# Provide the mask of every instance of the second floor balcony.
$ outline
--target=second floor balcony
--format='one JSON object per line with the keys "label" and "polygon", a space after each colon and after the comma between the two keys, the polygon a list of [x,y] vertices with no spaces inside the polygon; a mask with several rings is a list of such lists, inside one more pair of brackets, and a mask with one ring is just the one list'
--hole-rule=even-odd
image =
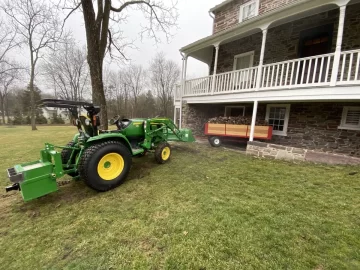
{"label": "second floor balcony", "polygon": [[[320,55],[279,62],[263,65],[260,73],[258,66],[208,76],[184,81],[183,93],[177,93],[177,98],[181,96],[185,97],[207,95],[214,95],[252,91],[291,89],[309,87],[333,86],[346,85],[360,85],[360,74],[359,70],[360,60],[360,50],[353,50],[341,52],[340,63],[337,71],[333,73],[334,53]],[[332,76],[335,78],[332,83]]]}
{"label": "second floor balcony", "polygon": [[[294,99],[317,94],[317,99],[321,99],[324,92],[324,99],[337,99],[339,92],[344,93],[340,98],[349,99],[360,97],[360,91],[358,87],[343,87],[360,85],[360,40],[358,30],[358,15],[360,11],[360,2],[356,0],[335,0],[331,2],[325,0],[313,1],[304,0],[285,6],[267,14],[255,17],[232,28],[197,41],[181,49],[184,56],[184,65],[182,83],[176,94],[176,101],[186,98],[191,102],[233,102],[234,97],[237,101],[248,101],[272,97],[277,97],[285,95]],[[186,79],[187,57],[193,57],[209,66],[209,75],[204,77],[192,79]],[[337,92],[332,91],[337,87]]]}

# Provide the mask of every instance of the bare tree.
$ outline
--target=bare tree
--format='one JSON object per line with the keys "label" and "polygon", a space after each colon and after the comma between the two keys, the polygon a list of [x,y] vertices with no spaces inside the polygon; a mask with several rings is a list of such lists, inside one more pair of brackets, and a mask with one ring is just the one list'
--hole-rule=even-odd
{"label": "bare tree", "polygon": [[138,98],[144,89],[145,79],[145,73],[143,67],[139,65],[130,65],[126,70],[124,73],[124,84],[133,101],[131,113],[131,117],[137,116],[136,115],[136,114],[138,107]]}
{"label": "bare tree", "polygon": [[[84,18],[87,41],[88,63],[90,68],[93,102],[101,105],[101,122],[105,130],[107,127],[107,113],[103,79],[103,62],[107,50],[113,58],[117,54],[121,59],[126,59],[124,50],[129,44],[124,38],[118,28],[120,22],[127,16],[129,11],[139,10],[148,21],[141,31],[141,36],[146,35],[158,42],[160,41],[159,33],[164,33],[166,38],[169,39],[171,35],[171,30],[176,24],[178,14],[176,8],[176,0],[131,0],[127,1],[123,0],[118,1],[104,0],[98,0],[94,1],[86,0],[81,0],[75,4],[67,17],[73,12],[81,7]],[[93,3],[97,4],[96,9]]]}
{"label": "bare tree", "polygon": [[161,113],[165,116],[170,116],[172,115],[171,111],[173,106],[173,95],[180,76],[180,69],[178,65],[174,61],[166,59],[164,53],[158,53],[151,62],[150,67],[150,82],[160,102],[161,108]]}
{"label": "bare tree", "polygon": [[0,19],[0,76],[5,73],[10,71],[14,69],[18,69],[19,67],[18,65],[13,62],[12,63],[9,59],[9,55],[10,51],[14,49],[16,47],[18,47],[19,43],[16,39],[16,32],[12,31],[4,21]]}
{"label": "bare tree", "polygon": [[44,50],[53,48],[56,42],[58,42],[61,36],[62,32],[61,24],[50,2],[45,0],[5,0],[1,5],[1,9],[7,14],[13,27],[13,30],[20,42],[27,45],[29,51],[30,61],[30,79],[29,86],[30,90],[31,118],[31,122],[32,130],[36,130],[35,119],[34,83],[36,73],[36,69],[38,62],[43,56]]}
{"label": "bare tree", "polygon": [[76,101],[83,100],[86,89],[87,91],[89,84],[89,75],[88,66],[86,60],[86,48],[80,48],[76,45],[75,41],[71,39],[59,45],[56,51],[55,51],[46,59],[46,63],[42,67],[45,74],[44,74],[48,81],[52,82],[55,92],[55,96],[63,99]]}
{"label": "bare tree", "polygon": [[[19,70],[16,63],[8,63],[2,62],[4,63],[0,63],[0,67],[2,66],[15,67],[13,68],[9,68],[4,72],[0,73],[0,107],[2,119],[4,124],[5,124],[5,111],[8,111],[8,107],[7,109],[8,103],[8,96],[10,92],[10,90],[13,85],[19,74]],[[7,68],[0,68],[0,70],[4,70]]]}

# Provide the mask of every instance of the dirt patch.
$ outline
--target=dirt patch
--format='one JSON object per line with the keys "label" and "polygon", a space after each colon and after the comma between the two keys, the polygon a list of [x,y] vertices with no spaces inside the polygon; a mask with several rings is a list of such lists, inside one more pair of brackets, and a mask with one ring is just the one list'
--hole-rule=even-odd
{"label": "dirt patch", "polygon": [[201,150],[202,149],[199,149],[198,145],[194,144],[172,144],[172,149],[177,151],[182,152],[194,154],[200,154]]}

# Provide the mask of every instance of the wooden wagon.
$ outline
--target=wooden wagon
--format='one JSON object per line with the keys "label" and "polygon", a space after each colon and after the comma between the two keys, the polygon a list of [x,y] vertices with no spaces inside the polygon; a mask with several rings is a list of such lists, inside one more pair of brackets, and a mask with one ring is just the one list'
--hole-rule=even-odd
{"label": "wooden wagon", "polygon": [[[251,125],[222,124],[206,123],[205,128],[205,135],[207,135],[210,143],[212,146],[217,147],[221,145],[223,139],[228,137],[229,138],[250,138]],[[270,140],[272,137],[272,126],[255,126],[254,137],[255,139]]]}

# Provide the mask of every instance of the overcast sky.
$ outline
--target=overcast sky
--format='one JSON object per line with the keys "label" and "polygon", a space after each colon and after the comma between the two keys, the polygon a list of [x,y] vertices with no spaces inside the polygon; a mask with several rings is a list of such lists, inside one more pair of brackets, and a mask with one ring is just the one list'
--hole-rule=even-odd
{"label": "overcast sky", "polygon": [[[164,51],[167,57],[177,62],[181,67],[181,56],[179,50],[182,47],[212,34],[212,19],[208,13],[209,9],[223,1],[224,0],[178,0],[178,8],[179,12],[178,29],[174,29],[175,36],[168,45],[165,41],[160,44],[155,44],[153,40],[145,39],[141,42],[140,38],[138,34],[140,29],[140,24],[144,24],[147,22],[142,17],[140,12],[131,12],[126,24],[120,26],[124,34],[132,39],[137,39],[136,44],[139,50],[127,50],[127,57],[131,59],[134,63],[148,66],[150,59],[155,55],[157,51]],[[85,36],[83,20],[81,12],[72,15],[67,25],[72,31],[76,39],[85,45]],[[190,58],[188,65],[188,77],[193,77],[206,76],[208,71],[208,66],[194,59]],[[165,3],[169,0],[164,0]]]}

